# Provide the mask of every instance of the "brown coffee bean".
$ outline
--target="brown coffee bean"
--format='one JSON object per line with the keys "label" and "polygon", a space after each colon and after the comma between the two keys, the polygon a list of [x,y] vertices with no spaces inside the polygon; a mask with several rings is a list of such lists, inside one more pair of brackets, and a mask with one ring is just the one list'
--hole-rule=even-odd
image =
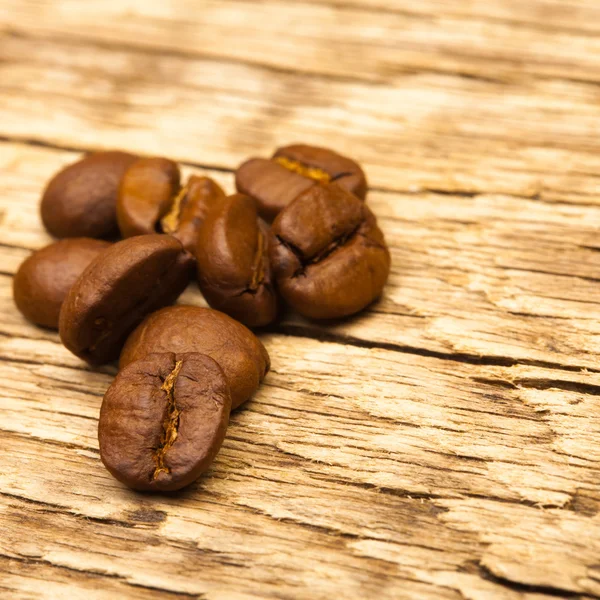
{"label": "brown coffee bean", "polygon": [[111,151],[91,154],[66,167],[51,179],[46,188],[41,201],[41,215],[44,225],[49,232],[58,238],[71,237],[90,237],[94,238],[109,237],[118,234],[116,215],[117,190],[122,177],[129,165],[138,160],[136,156],[123,152]]}
{"label": "brown coffee bean", "polygon": [[36,324],[58,330],[59,312],[64,300],[71,287],[89,264],[97,255],[110,246],[110,242],[88,238],[72,238],[59,241],[34,252],[22,263],[13,280],[13,295],[16,306],[27,319]]}
{"label": "brown coffee bean", "polygon": [[390,256],[382,233],[373,214],[364,203],[336,184],[318,184],[306,191],[281,212],[273,223],[270,253],[272,267],[281,295],[298,312],[310,318],[321,319],[344,317],[358,312],[379,296],[386,282],[390,268]]}
{"label": "brown coffee bean", "polygon": [[116,243],[94,259],[72,287],[61,309],[59,324],[59,331],[63,344],[76,355],[95,366],[117,358],[127,336],[148,314],[175,301],[189,282],[193,269],[193,258],[183,248],[179,241],[167,235],[149,235],[136,237]]}
{"label": "brown coffee bean", "polygon": [[168,211],[180,185],[180,171],[176,163],[165,158],[141,158],[131,165],[124,174],[119,190],[117,205],[117,217],[120,231],[124,238],[140,235],[157,233],[157,227],[160,220]]}
{"label": "brown coffee bean", "polygon": [[179,167],[173,161],[163,158],[143,158],[134,163],[126,172],[121,183],[117,205],[117,215],[120,231],[124,238],[140,235],[155,233],[168,233],[179,239],[187,250],[195,253],[198,230],[208,211],[225,197],[224,192],[216,182],[206,177],[191,176],[186,186],[181,189]]}
{"label": "brown coffee bean", "polygon": [[214,181],[207,177],[191,176],[187,184],[179,193],[175,199],[168,214],[161,219],[161,228],[164,233],[170,234],[177,238],[190,253],[195,254],[197,247],[197,240],[200,228],[208,213],[225,199],[226,195],[220,186]]}
{"label": "brown coffee bean", "polygon": [[339,185],[359,198],[364,200],[367,190],[367,184],[364,172],[356,162],[327,149],[299,144],[278,149],[270,160],[254,158],[243,163],[236,172],[236,187],[238,191],[256,199],[261,217],[271,220],[286,206],[298,196],[319,182],[324,183],[335,182]]}
{"label": "brown coffee bean", "polygon": [[116,479],[135,490],[158,491],[174,491],[189,485],[209,468],[220,448],[226,433],[231,405],[231,399],[225,375],[217,363],[206,355],[194,353],[186,354],[161,353],[153,354],[132,363],[120,372],[104,396],[100,413],[98,432],[101,459],[108,470]]}
{"label": "brown coffee bean", "polygon": [[268,257],[268,227],[258,216],[255,201],[247,196],[237,194],[227,198],[207,216],[200,230],[196,255],[199,285],[204,296],[211,307],[222,311],[249,326],[262,326],[274,321],[277,311],[277,301],[275,292],[271,282],[271,269]]}
{"label": "brown coffee bean", "polygon": [[177,353],[198,352],[210,356],[221,366],[229,383],[232,400],[232,409],[236,408],[252,396],[270,368],[270,357],[263,345],[249,329],[223,313],[207,308],[177,305],[165,308],[148,316],[128,338],[120,357],[120,369],[133,362],[154,352],[173,352]]}

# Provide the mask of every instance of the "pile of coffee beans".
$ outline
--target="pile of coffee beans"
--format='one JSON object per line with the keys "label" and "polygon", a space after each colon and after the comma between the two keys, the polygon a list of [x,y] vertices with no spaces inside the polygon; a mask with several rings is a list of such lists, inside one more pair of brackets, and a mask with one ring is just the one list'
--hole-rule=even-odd
{"label": "pile of coffee beans", "polygon": [[[238,193],[228,196],[211,178],[192,176],[182,185],[179,165],[165,157],[144,158],[117,151],[90,154],[59,172],[48,184],[41,200],[41,219],[49,232],[61,240],[35,252],[24,261],[14,279],[14,301],[24,317],[41,326],[58,329],[63,346],[91,365],[101,365],[119,359],[119,373],[105,395],[100,412],[99,440],[102,462],[114,477],[135,490],[174,491],[187,485],[208,469],[223,441],[231,412],[252,396],[270,369],[270,358],[262,343],[250,329],[275,323],[283,303],[310,319],[335,319],[358,313],[381,294],[390,270],[390,256],[383,235],[365,201],[368,183],[359,164],[330,150],[300,144],[278,149],[270,159],[252,158],[241,165],[234,176]],[[173,304],[194,277],[210,308]]]}

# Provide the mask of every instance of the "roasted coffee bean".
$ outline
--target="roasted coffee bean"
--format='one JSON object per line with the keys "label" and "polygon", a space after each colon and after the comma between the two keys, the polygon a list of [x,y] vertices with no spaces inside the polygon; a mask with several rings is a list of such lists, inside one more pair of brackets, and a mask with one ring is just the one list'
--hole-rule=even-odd
{"label": "roasted coffee bean", "polygon": [[156,235],[140,236],[116,243],[93,260],[73,286],[66,298],[60,313],[59,330],[63,344],[76,355],[94,365],[102,364],[117,358],[127,336],[148,314],[175,301],[185,288],[193,272],[193,257],[184,249],[179,241],[168,235]]}
{"label": "roasted coffee bean", "polygon": [[124,152],[111,151],[91,154],[66,167],[51,179],[46,188],[41,201],[41,215],[44,225],[49,232],[58,238],[71,237],[87,237],[98,238],[114,236],[118,234],[116,215],[117,192],[122,177],[126,170],[138,157]]}
{"label": "roasted coffee bean", "polygon": [[98,432],[101,459],[108,470],[116,479],[135,490],[158,491],[174,491],[189,485],[210,467],[225,437],[231,406],[231,399],[225,375],[217,363],[206,355],[195,353],[183,354],[162,353],[150,355],[129,365],[119,373],[104,397],[100,413]]}
{"label": "roasted coffee bean", "polygon": [[198,230],[208,211],[225,197],[224,192],[216,182],[206,177],[191,176],[185,188],[180,186],[180,172],[176,162],[163,158],[143,158],[134,163],[126,172],[121,183],[117,206],[117,215],[120,231],[124,238],[139,235],[157,233],[168,233],[179,239],[188,251],[195,253]]}
{"label": "roasted coffee bean", "polygon": [[255,201],[247,196],[238,194],[229,197],[220,203],[206,218],[200,230],[196,255],[199,285],[204,296],[210,306],[226,313],[248,326],[263,326],[273,321],[277,311],[277,301],[275,292],[271,282],[271,270],[268,257],[268,227],[258,216]]}
{"label": "roasted coffee bean", "polygon": [[363,202],[336,184],[320,184],[312,187],[297,198],[281,212],[273,223],[270,253],[272,268],[281,295],[298,312],[310,318],[321,319],[344,317],[360,311],[381,294],[390,270],[390,256],[382,233],[373,214]]}
{"label": "roasted coffee bean", "polygon": [[239,167],[236,173],[236,186],[238,191],[256,199],[261,217],[271,220],[286,206],[298,196],[319,182],[326,183],[335,181],[341,186],[361,199],[366,198],[367,184],[364,172],[356,162],[327,149],[298,144],[278,149],[270,160],[255,158],[248,160]]}
{"label": "roasted coffee bean", "polygon": [[109,242],[88,238],[72,238],[59,241],[34,252],[22,263],[13,280],[13,295],[16,306],[26,318],[36,324],[49,328],[58,329],[59,313],[64,300],[71,287],[84,270],[97,255],[110,246]]}
{"label": "roasted coffee bean", "polygon": [[157,233],[157,229],[160,219],[168,212],[180,186],[180,171],[176,163],[168,159],[155,157],[156,158],[141,158],[131,165],[124,175],[119,190],[117,205],[117,217],[120,231],[124,238],[146,234]]}
{"label": "roasted coffee bean", "polygon": [[207,177],[191,176],[186,186],[181,190],[174,200],[170,210],[161,220],[161,230],[179,239],[186,249],[193,254],[196,253],[198,233],[208,213],[225,199],[226,195],[220,186],[213,180]]}
{"label": "roasted coffee bean", "polygon": [[120,368],[153,352],[173,352],[177,353],[196,352],[206,354],[218,362],[224,371],[229,384],[232,400],[232,408],[236,408],[252,396],[270,368],[270,357],[263,345],[249,329],[221,312],[206,308],[178,305],[165,308],[148,316],[129,337],[121,353]]}

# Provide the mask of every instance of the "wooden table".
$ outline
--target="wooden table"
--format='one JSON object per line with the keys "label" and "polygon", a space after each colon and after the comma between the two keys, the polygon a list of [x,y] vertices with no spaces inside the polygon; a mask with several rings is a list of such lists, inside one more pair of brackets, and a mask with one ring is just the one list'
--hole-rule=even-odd
{"label": "wooden table", "polygon": [[[0,377],[0,597],[10,598],[395,599],[533,599],[600,598],[600,4],[597,0],[172,0],[1,0],[0,5]],[[117,369],[113,366],[93,371],[61,347],[56,333],[28,325],[11,303],[11,277],[30,251],[52,241],[41,226],[36,206],[46,180],[85,151],[114,148],[177,158],[190,171],[207,173],[233,191],[232,170],[249,155],[268,156],[276,146],[297,141],[330,146],[361,161],[373,187],[368,200],[387,236],[393,255],[392,277],[381,301],[354,319],[326,327],[291,315],[263,337],[274,367],[255,399],[232,417],[227,439],[210,473],[184,492],[162,497],[132,493],[110,477],[99,460],[96,430],[100,402]],[[181,301],[202,302],[192,288]]]}

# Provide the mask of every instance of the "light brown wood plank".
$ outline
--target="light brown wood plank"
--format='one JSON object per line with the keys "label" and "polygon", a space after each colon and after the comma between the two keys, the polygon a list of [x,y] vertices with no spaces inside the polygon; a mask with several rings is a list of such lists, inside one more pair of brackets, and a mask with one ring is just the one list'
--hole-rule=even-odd
{"label": "light brown wood plank", "polygon": [[168,3],[151,3],[135,0],[92,4],[63,0],[58,5],[50,1],[23,0],[3,9],[9,30],[51,35],[143,47],[155,52],[172,51],[265,65],[269,67],[335,77],[344,77],[378,81],[390,81],[407,72],[427,70],[503,81],[528,76],[555,77],[598,82],[598,21],[600,10],[593,2],[568,4],[544,0],[524,4],[516,1],[447,3],[436,0],[408,4],[404,2],[384,3],[379,0],[293,1],[203,0],[201,11],[193,0],[180,0]]}
{"label": "light brown wood plank", "polygon": [[600,139],[594,132],[600,116],[595,86],[565,81],[529,80],[508,85],[422,72],[405,76],[393,86],[321,78],[311,79],[297,73],[272,72],[257,66],[171,54],[148,54],[141,48],[113,48],[67,38],[43,39],[5,35],[0,40],[4,61],[0,66],[0,109],[4,117],[0,126],[0,135],[21,139],[35,139],[70,148],[122,147],[148,154],[162,153],[186,162],[233,169],[250,155],[270,155],[274,147],[297,140],[334,147],[361,160],[374,187],[413,193],[426,190],[466,193],[503,193],[551,202],[587,204],[597,203]]}
{"label": "light brown wood plank", "polygon": [[[0,477],[0,486],[10,505],[20,498],[34,504],[32,511],[49,513],[41,529],[42,559],[69,568],[91,568],[135,582],[192,594],[207,590],[198,578],[194,584],[174,569],[183,560],[204,566],[205,573],[223,582],[242,576],[263,584],[279,571],[283,588],[285,556],[291,555],[302,587],[318,563],[352,581],[362,559],[372,562],[350,597],[359,597],[386,574],[397,573],[390,583],[389,598],[401,593],[392,581],[414,580],[440,586],[483,585],[451,575],[472,563],[512,581],[579,592],[598,593],[593,577],[598,547],[598,455],[588,454],[598,422],[580,419],[597,413],[597,396],[575,391],[569,400],[559,388],[537,390],[534,383],[545,381],[540,370],[524,371],[521,384],[514,370],[477,369],[479,376],[491,378],[489,383],[480,383],[467,366],[384,351],[370,351],[273,336],[266,339],[275,367],[254,401],[233,416],[226,442],[209,475],[183,493],[166,499],[130,493],[103,470],[96,449],[96,417],[100,399],[93,389],[109,383],[110,375],[83,374],[63,364],[64,348],[50,348],[44,365],[2,362],[0,376],[11,383],[0,404],[2,439],[10,443],[11,453]],[[77,557],[64,548],[81,518],[100,524]],[[27,356],[32,341],[14,339],[10,348],[0,347],[2,357]],[[172,563],[163,563],[160,574],[148,576],[147,568],[165,555],[165,544]],[[259,537],[266,556],[251,543],[243,553],[237,541]],[[28,542],[12,542],[9,549],[19,557],[27,556]],[[26,508],[19,501],[17,514],[5,506],[7,527]],[[508,377],[516,378],[509,392],[495,385]],[[563,567],[553,575],[544,557]],[[437,589],[427,595],[445,597],[448,591]],[[332,374],[332,366],[344,363],[346,369]],[[153,533],[162,540],[153,544],[147,537]],[[203,551],[194,560],[191,545]],[[42,516],[27,518],[37,527]]]}
{"label": "light brown wood plank", "polygon": [[[353,541],[351,554],[407,568],[397,574],[408,597],[417,594],[445,597],[449,589],[522,597],[485,582],[485,573],[511,581],[573,592],[594,593],[595,524],[598,516],[599,455],[597,451],[599,373],[530,366],[487,366],[388,350],[345,346],[274,333],[263,337],[273,358],[273,370],[255,400],[233,417],[228,439],[211,474],[184,496],[183,509],[199,501],[198,511],[184,520],[186,533],[197,514],[216,519],[213,495],[226,500],[229,522],[235,508],[243,524],[259,515],[293,527],[273,534],[284,541],[283,555],[298,554],[298,546],[314,543],[296,533],[305,526]],[[9,303],[10,275],[0,278],[3,299],[0,327],[11,336],[0,339],[1,377],[11,383],[0,405],[2,430],[14,449],[32,443],[18,452],[15,469],[7,466],[0,489],[30,501],[55,503],[68,511],[106,521],[127,522],[131,496],[107,475],[98,461],[95,426],[100,400],[114,373],[113,366],[94,373],[61,347],[55,334],[28,326]],[[53,150],[6,144],[13,166],[11,185],[20,190],[18,165],[42,164],[44,155],[73,157]],[[24,187],[18,205],[35,232],[37,193]],[[543,213],[545,237],[556,226],[579,229],[565,217],[578,207],[565,207],[566,214]],[[129,559],[120,554],[117,576],[134,583],[144,579],[144,566],[127,567]],[[536,531],[546,522],[550,538],[532,549],[533,532],[522,539],[523,528]],[[333,562],[345,565],[338,577],[352,579],[347,547]],[[523,561],[525,555],[547,557],[568,567],[556,573],[542,560]],[[565,517],[573,537],[562,537],[557,552],[554,537]],[[15,266],[27,252],[7,246],[3,251]],[[168,589],[193,593],[206,588],[184,582]],[[404,588],[404,579],[443,588]],[[69,484],[56,491],[56,480],[84,480],[85,486]],[[408,535],[414,535],[415,557],[407,556]],[[86,560],[96,567],[102,560],[93,549]],[[154,509],[173,515],[171,505],[163,509],[160,500],[153,500]],[[312,572],[315,563],[308,561],[297,567],[301,573]],[[526,209],[527,221],[536,225],[539,216]],[[270,563],[259,578],[283,567]],[[187,301],[201,301],[192,288],[186,294]],[[412,516],[398,520],[399,504]],[[371,314],[372,332],[383,316]],[[425,214],[416,212],[415,222],[428,222]],[[539,511],[552,514],[548,522],[540,521]],[[29,478],[20,469],[24,462],[32,469]],[[456,198],[460,202],[477,206],[477,200]],[[490,530],[491,515],[499,515],[497,524]],[[492,211],[491,218],[501,222],[502,213]],[[56,469],[42,468],[49,457]],[[38,458],[40,443],[45,446],[44,459]],[[401,593],[391,583],[390,598]],[[412,512],[423,510],[424,524]],[[264,532],[267,525],[263,520],[254,523]],[[218,580],[227,582],[232,575],[222,573]],[[431,532],[431,540],[423,543],[424,532]],[[433,227],[439,238],[445,227]],[[392,208],[378,205],[378,214]],[[463,540],[464,532],[478,534]],[[457,203],[451,221],[457,220]]]}
{"label": "light brown wood plank", "polygon": [[569,31],[582,34],[595,32],[599,30],[598,18],[600,14],[600,8],[594,0],[532,0],[526,3],[516,0],[457,0],[451,3],[444,0],[425,0],[409,4],[403,0],[318,0],[296,0],[301,3],[328,6],[344,9],[350,7],[364,11],[391,13],[425,17],[434,20],[445,17],[460,17],[475,23],[481,20],[498,21],[509,25],[519,32],[519,26],[525,25],[537,30],[548,31]]}
{"label": "light brown wood plank", "polygon": [[[0,1],[0,380],[0,595],[13,599],[45,597],[250,599],[255,598],[542,600],[553,598],[600,598],[600,395],[598,287],[600,283],[598,94],[600,6],[592,0],[389,1],[373,0],[225,0],[154,2]],[[30,251],[52,241],[40,226],[36,205],[47,178],[83,151],[118,147],[146,154],[165,154],[187,164],[186,171],[210,174],[232,192],[232,169],[249,155],[269,155],[275,146],[298,140],[333,147],[362,161],[373,188],[368,200],[385,232],[393,257],[392,274],[382,299],[359,316],[340,323],[314,324],[291,314],[260,335],[271,353],[273,369],[253,400],[232,416],[227,439],[210,471],[186,491],[164,497],[132,493],[109,476],[100,462],[96,436],[98,408],[117,366],[91,369],[61,347],[56,333],[29,325],[16,311],[11,300],[11,277]],[[180,302],[205,304],[193,284]]]}
{"label": "light brown wood plank", "polygon": [[23,558],[9,558],[0,556],[0,592],[10,593],[10,598],[16,600],[35,600],[40,598],[40,590],[43,589],[45,598],[65,598],[84,597],[94,600],[112,600],[116,598],[127,598],[143,600],[164,600],[190,597],[186,594],[180,594],[165,590],[160,590],[141,585],[137,586],[121,581],[119,577],[110,577],[55,565],[48,561],[33,557]]}

